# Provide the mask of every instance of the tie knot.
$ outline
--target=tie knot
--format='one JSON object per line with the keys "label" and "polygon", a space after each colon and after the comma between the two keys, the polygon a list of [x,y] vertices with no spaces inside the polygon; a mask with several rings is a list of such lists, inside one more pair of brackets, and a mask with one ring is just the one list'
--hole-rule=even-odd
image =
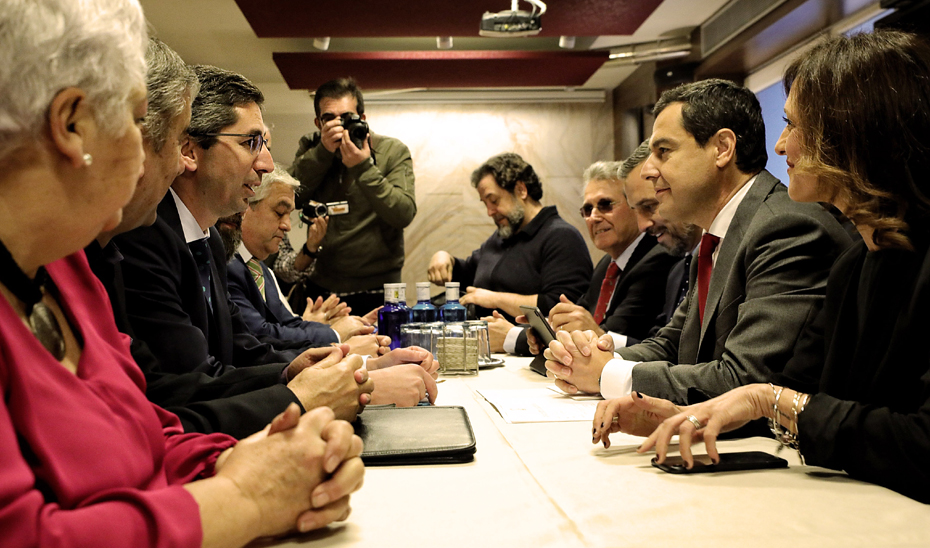
{"label": "tie knot", "polygon": [[618,265],[613,261],[611,261],[608,267],[605,277],[608,279],[614,279],[618,277],[621,271]]}
{"label": "tie knot", "polygon": [[247,261],[247,265],[251,268],[261,271],[261,268],[260,263],[254,256]]}
{"label": "tie knot", "polygon": [[708,256],[713,253],[720,241],[720,238],[709,233],[705,233],[702,237],[700,246],[699,255],[702,256]]}

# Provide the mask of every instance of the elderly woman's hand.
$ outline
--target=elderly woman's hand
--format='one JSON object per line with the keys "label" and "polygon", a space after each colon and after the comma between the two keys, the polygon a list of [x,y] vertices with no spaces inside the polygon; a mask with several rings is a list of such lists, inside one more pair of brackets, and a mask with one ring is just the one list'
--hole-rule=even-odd
{"label": "elderly woman's hand", "polygon": [[[715,463],[719,461],[719,455],[716,449],[716,439],[720,433],[730,431],[740,427],[752,420],[773,415],[774,395],[770,384],[753,384],[740,387],[705,402],[688,407],[663,422],[637,450],[642,453],[655,446],[658,463],[664,462],[672,436],[679,434],[679,448],[681,456],[689,469],[694,465],[691,447],[693,440],[704,440],[707,453]],[[695,422],[702,427],[698,428]]]}
{"label": "elderly woman's hand", "polygon": [[[306,531],[347,516],[349,495],[361,486],[364,469],[358,456],[361,451],[361,440],[353,435],[351,425],[342,421],[336,421],[330,408],[320,407],[305,414],[290,428],[270,434],[272,426],[253,436],[241,441],[225,460],[216,477],[231,481],[247,507],[251,507],[257,536],[273,536],[296,530]],[[289,410],[274,420],[293,421],[293,410]]]}

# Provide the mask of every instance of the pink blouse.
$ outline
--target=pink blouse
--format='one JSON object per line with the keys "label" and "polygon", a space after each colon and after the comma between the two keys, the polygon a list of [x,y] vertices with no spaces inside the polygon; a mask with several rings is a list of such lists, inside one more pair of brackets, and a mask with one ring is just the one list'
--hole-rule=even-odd
{"label": "pink blouse", "polygon": [[106,292],[89,267],[82,251],[46,266],[61,295],[60,301],[84,347],[75,375],[63,367],[39,343],[5,299],[0,299],[0,428],[0,544],[7,546],[181,547],[201,545],[202,535],[198,505],[181,484],[212,475],[217,455],[236,441],[227,435],[184,434],[177,417],[150,403],[144,395],[144,377],[129,354],[129,339],[117,331]]}

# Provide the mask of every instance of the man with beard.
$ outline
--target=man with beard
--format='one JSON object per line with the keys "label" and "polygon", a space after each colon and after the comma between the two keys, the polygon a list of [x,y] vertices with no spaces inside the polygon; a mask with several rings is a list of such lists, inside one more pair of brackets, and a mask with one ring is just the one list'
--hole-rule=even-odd
{"label": "man with beard", "polygon": [[[635,214],[639,228],[657,239],[658,243],[666,249],[670,255],[681,259],[672,266],[667,279],[664,306],[646,338],[656,335],[660,329],[666,325],[679,305],[687,294],[689,283],[690,264],[701,239],[702,231],[695,225],[683,222],[673,222],[662,217],[657,211],[658,203],[652,181],[642,178],[642,167],[650,154],[649,141],[645,140],[622,165],[620,173],[623,180],[626,199]],[[632,337],[627,337],[624,345],[615,340],[615,348],[637,344],[642,341]]]}
{"label": "man with beard", "polygon": [[429,280],[439,286],[451,281],[458,281],[466,290],[459,302],[474,305],[478,316],[488,316],[493,309],[501,312],[510,320],[521,314],[520,305],[537,306],[545,315],[558,302],[561,294],[573,300],[579,298],[587,287],[592,275],[592,263],[582,236],[578,230],[560,218],[554,206],[543,207],[540,202],[543,192],[541,182],[532,167],[515,153],[504,153],[491,158],[472,173],[471,182],[498,228],[468,259],[455,258],[446,251],[438,251],[431,259],[428,269]]}

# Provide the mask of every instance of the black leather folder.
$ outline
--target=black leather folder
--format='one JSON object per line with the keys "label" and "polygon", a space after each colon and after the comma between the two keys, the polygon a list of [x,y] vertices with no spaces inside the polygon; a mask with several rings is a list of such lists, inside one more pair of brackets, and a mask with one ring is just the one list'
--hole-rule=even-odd
{"label": "black leather folder", "polygon": [[395,465],[446,464],[472,462],[476,449],[476,441],[467,413],[462,406],[421,406],[404,408],[368,406],[359,416],[354,425],[356,434],[362,438],[364,447],[361,457],[366,466]]}

